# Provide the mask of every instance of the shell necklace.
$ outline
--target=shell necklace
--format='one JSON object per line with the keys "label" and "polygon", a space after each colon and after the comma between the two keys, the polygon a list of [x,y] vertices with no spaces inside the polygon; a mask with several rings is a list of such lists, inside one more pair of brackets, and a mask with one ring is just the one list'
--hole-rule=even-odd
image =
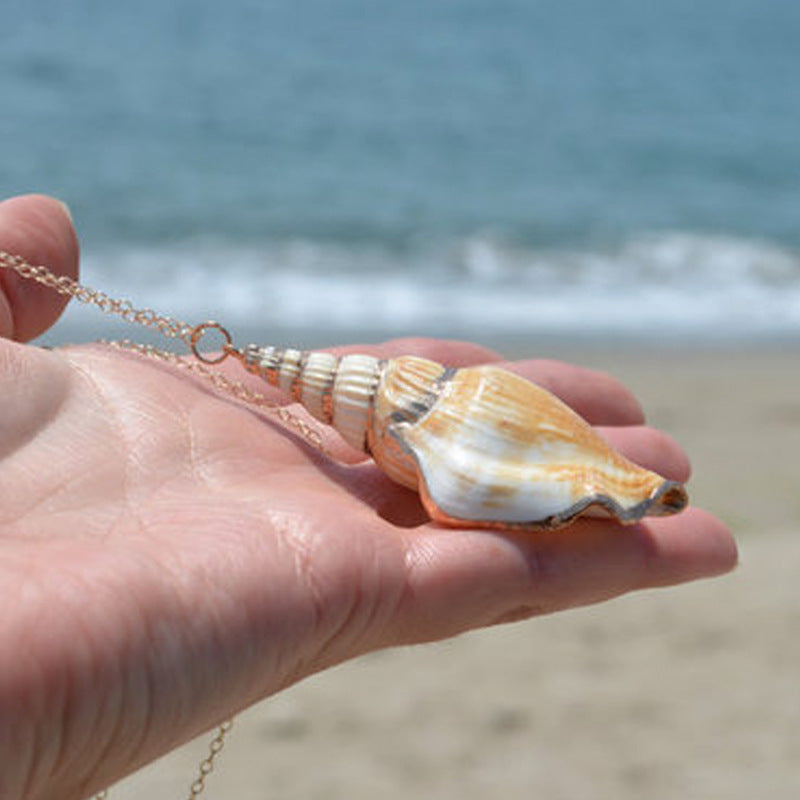
{"label": "shell necklace", "polygon": [[[210,368],[230,357],[301,404],[315,419],[334,428],[348,444],[369,454],[391,479],[417,492],[431,520],[443,526],[513,530],[562,528],[582,516],[610,518],[629,525],[645,517],[679,513],[689,502],[684,486],[638,466],[610,447],[582,418],[549,392],[506,370],[489,365],[457,369],[411,355],[385,361],[368,355],[335,356],[326,352],[253,345],[238,349],[225,327],[213,321],[194,326],[114,298],[0,250],[0,267],[131,323],[156,330],[168,338],[182,340],[196,360],[128,340],[107,343],[167,362],[209,380],[215,388],[275,414],[321,451],[325,449],[319,432],[285,407]],[[190,800],[201,794],[231,723],[219,726],[189,794]],[[207,334],[222,336],[221,351],[210,354],[200,347]]]}
{"label": "shell necklace", "polygon": [[[689,502],[684,486],[634,464],[608,445],[585,421],[551,393],[511,372],[489,365],[457,369],[411,355],[384,360],[367,355],[336,356],[326,352],[253,345],[238,349],[225,328],[214,321],[192,326],[148,309],[136,310],[129,301],[118,300],[0,250],[0,266],[113,315],[183,341],[197,361],[191,363],[156,348],[125,341],[115,344],[163,360],[168,360],[204,376],[239,399],[272,409],[320,449],[322,437],[311,427],[284,408],[207,368],[230,357],[301,404],[315,419],[334,428],[348,444],[367,453],[391,479],[417,492],[431,520],[443,526],[510,530],[551,529],[566,526],[581,516],[612,518],[629,525],[647,516],[663,516],[681,511]],[[200,349],[203,339],[212,331],[223,338],[221,351],[211,355]]]}

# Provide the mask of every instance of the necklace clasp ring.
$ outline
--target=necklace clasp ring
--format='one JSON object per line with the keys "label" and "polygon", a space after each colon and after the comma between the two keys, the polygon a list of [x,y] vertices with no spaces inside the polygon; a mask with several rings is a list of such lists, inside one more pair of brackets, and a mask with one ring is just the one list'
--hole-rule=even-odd
{"label": "necklace clasp ring", "polygon": [[[226,328],[220,324],[214,321],[208,321],[194,327],[191,331],[189,337],[189,345],[193,356],[203,363],[210,365],[219,364],[236,351],[232,344],[232,337]],[[199,346],[202,339],[210,331],[216,331],[223,339],[223,344],[220,352],[216,355],[209,355],[200,351]]]}

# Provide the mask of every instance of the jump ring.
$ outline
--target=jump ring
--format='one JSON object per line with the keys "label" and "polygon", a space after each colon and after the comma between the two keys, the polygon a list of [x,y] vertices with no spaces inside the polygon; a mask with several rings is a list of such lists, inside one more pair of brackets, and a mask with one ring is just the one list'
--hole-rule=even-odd
{"label": "jump ring", "polygon": [[[232,353],[232,337],[225,327],[218,323],[213,321],[209,321],[196,326],[191,330],[190,337],[190,346],[193,356],[203,363],[210,365],[218,364],[227,358]],[[221,351],[218,355],[212,357],[203,353],[199,349],[199,343],[210,330],[215,331],[222,336],[224,341]]]}

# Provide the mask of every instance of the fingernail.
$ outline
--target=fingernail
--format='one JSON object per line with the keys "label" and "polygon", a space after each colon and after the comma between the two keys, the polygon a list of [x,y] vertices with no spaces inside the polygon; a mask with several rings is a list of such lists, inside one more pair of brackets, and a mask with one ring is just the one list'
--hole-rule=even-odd
{"label": "fingernail", "polygon": [[59,200],[58,198],[54,198],[61,207],[68,218],[70,222],[73,222],[73,217],[68,205],[63,201]]}

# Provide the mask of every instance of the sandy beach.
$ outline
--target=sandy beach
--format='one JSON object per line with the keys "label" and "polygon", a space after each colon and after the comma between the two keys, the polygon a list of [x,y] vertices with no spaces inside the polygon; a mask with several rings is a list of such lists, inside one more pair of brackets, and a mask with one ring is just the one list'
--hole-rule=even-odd
{"label": "sandy beach", "polygon": [[[268,800],[419,797],[441,800],[497,797],[597,800],[753,800],[795,800],[800,794],[800,593],[796,590],[800,568],[800,351],[791,348],[713,352],[621,351],[610,348],[556,353],[578,363],[605,369],[626,381],[640,396],[651,422],[673,434],[690,452],[696,472],[690,486],[694,503],[713,510],[735,529],[741,549],[741,566],[732,576],[675,588],[631,595],[599,606],[471,634],[441,644],[377,653],[313,678],[241,715],[208,786],[207,797]],[[202,737],[113,788],[110,798],[166,800],[185,796],[209,737]]]}

